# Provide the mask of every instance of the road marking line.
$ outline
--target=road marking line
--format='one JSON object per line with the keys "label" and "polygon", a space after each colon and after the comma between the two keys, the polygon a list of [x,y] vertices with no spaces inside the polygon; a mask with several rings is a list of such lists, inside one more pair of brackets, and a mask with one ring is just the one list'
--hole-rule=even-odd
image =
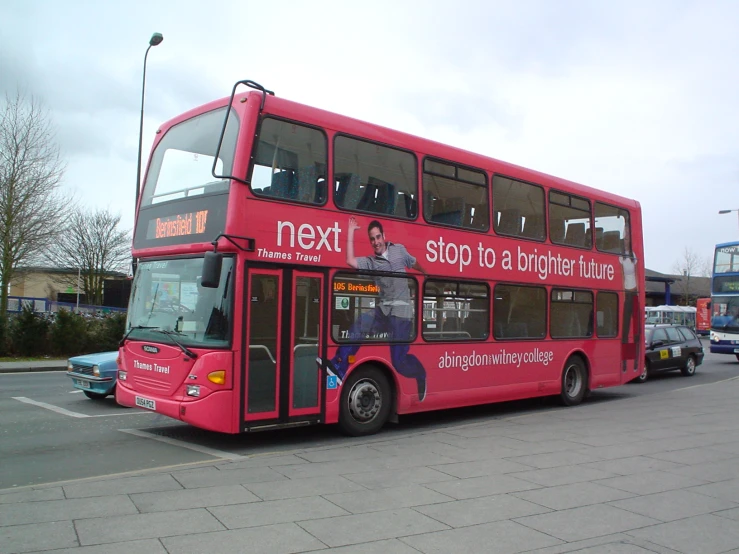
{"label": "road marking line", "polygon": [[697,388],[719,384],[725,383],[730,381],[739,380],[739,376],[729,378],[725,379],[708,383],[704,383],[696,385],[693,385],[676,389],[670,392],[677,392]]}
{"label": "road marking line", "polygon": [[218,458],[234,461],[240,461],[249,458],[247,457],[224,451],[189,443],[179,440],[157,435],[136,429],[119,429],[119,431],[125,433],[140,437],[158,441],[175,446],[192,450]]}
{"label": "road marking line", "polygon": [[81,390],[73,390],[68,392],[71,394],[73,394],[85,392]]}
{"label": "road marking line", "polygon": [[87,418],[92,416],[75,412],[74,412],[49,404],[42,402],[37,401],[24,397],[12,397],[12,398],[21,402],[43,408],[57,413],[71,417],[78,418]]}
{"label": "road marking line", "polygon": [[23,370],[25,371],[14,371],[6,373],[0,373],[0,377],[7,375],[22,375],[29,376],[27,375],[48,374],[55,374],[66,375],[66,371],[62,370],[35,371],[29,371]]}
{"label": "road marking line", "polygon": [[33,400],[26,397],[11,397],[14,399],[21,402],[43,408],[59,414],[75,418],[89,418],[110,417],[114,417],[130,415],[135,415],[150,414],[151,412],[142,411],[124,412],[113,414],[105,414],[91,415],[75,412],[47,403]]}

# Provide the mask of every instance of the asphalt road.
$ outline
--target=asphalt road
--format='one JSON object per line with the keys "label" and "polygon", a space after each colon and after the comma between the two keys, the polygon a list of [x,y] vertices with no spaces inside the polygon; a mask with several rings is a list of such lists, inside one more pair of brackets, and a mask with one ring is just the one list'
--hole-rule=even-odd
{"label": "asphalt road", "polygon": [[[141,410],[119,407],[111,396],[103,401],[92,401],[73,389],[67,376],[62,372],[42,373],[0,374],[0,474],[0,489],[59,482],[86,477],[94,477],[218,460],[231,460],[272,452],[295,452],[308,447],[355,444],[361,444],[374,439],[342,437],[332,425],[238,436],[224,435],[199,430],[162,416]],[[639,395],[654,395],[677,389],[714,383],[739,376],[739,364],[734,357],[708,354],[693,378],[685,378],[677,371],[655,377],[642,384],[631,383],[623,386],[594,392],[586,401],[590,403],[608,403]],[[427,431],[493,418],[510,417],[538,410],[564,409],[551,399],[532,400],[429,413],[403,417],[400,424],[387,426],[380,436],[384,440],[421,430]]]}

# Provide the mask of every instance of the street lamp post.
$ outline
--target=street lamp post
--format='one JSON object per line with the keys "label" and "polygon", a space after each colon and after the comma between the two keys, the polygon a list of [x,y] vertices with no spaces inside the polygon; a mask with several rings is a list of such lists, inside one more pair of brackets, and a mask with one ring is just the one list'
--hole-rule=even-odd
{"label": "street lamp post", "polygon": [[159,45],[163,40],[163,35],[160,33],[154,33],[151,37],[145,54],[143,67],[142,88],[141,102],[140,123],[138,150],[137,170],[136,193],[136,203],[135,208],[139,207],[138,206],[139,193],[140,187],[141,165],[143,129],[144,107],[146,72],[146,64],[149,51],[151,47]]}
{"label": "street lamp post", "polygon": [[726,210],[719,210],[718,214],[726,214],[734,212],[737,212],[738,218],[739,220],[739,209],[728,209]]}
{"label": "street lamp post", "polygon": [[[159,45],[163,40],[163,35],[160,33],[153,33],[151,37],[145,54],[143,68],[141,101],[140,122],[137,159],[137,177],[135,189],[135,203],[134,210],[138,209],[138,204],[140,192],[141,168],[142,147],[143,133],[144,104],[145,94],[146,70],[146,64],[149,51],[151,47]],[[137,264],[136,259],[132,258],[132,271],[135,275]]]}

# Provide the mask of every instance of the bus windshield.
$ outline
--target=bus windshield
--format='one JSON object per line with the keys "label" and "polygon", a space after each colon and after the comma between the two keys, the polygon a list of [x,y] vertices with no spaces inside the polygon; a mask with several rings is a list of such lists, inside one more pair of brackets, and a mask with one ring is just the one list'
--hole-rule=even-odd
{"label": "bus windshield", "polygon": [[[215,180],[211,173],[224,117],[224,107],[189,119],[172,127],[161,140],[153,153],[142,196],[142,208],[153,204],[215,192],[227,192],[229,183],[227,179]],[[215,170],[218,175],[229,175],[232,169],[238,126],[237,116],[231,111],[219,157],[216,162]]]}
{"label": "bus windshield", "polygon": [[200,277],[204,257],[191,258],[139,263],[133,285],[126,327],[127,336],[132,339],[164,342],[168,340],[163,334],[171,335],[178,342],[187,346],[216,348],[229,346],[232,310],[232,282],[233,258],[224,257],[219,288],[205,288],[200,286]]}
{"label": "bus windshield", "polygon": [[712,318],[711,325],[713,330],[728,333],[739,333],[739,296],[713,296],[712,301]]}

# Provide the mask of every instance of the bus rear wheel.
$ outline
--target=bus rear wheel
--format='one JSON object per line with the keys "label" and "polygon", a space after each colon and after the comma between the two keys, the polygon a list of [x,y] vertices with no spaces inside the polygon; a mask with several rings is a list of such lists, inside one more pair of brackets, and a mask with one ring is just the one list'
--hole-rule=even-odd
{"label": "bus rear wheel", "polygon": [[587,370],[581,358],[577,356],[572,356],[567,361],[562,374],[560,400],[565,406],[572,406],[580,404],[584,398],[588,389],[588,377]]}
{"label": "bus rear wheel", "polygon": [[392,394],[390,385],[386,376],[378,367],[361,367],[352,372],[342,386],[339,420],[339,426],[343,433],[352,436],[360,436],[373,434],[379,432],[388,419],[392,408]]}

